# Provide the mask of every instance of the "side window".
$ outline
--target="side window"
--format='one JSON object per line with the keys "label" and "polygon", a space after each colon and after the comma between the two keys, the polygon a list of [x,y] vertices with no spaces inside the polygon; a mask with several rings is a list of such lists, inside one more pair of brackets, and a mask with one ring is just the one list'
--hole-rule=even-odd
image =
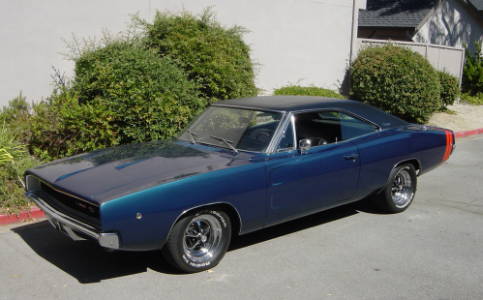
{"label": "side window", "polygon": [[378,127],[372,124],[367,122],[351,116],[343,113],[339,113],[340,117],[341,135],[341,140],[345,140],[366,134],[378,130]]}
{"label": "side window", "polygon": [[345,113],[337,111],[321,111],[317,112],[302,113],[296,116],[295,126],[298,140],[305,139],[310,139],[312,146],[317,146],[326,144],[335,143],[369,133],[378,130],[378,127],[372,124],[354,117]]}
{"label": "side window", "polygon": [[286,127],[284,132],[282,133],[282,137],[279,144],[277,148],[277,152],[287,151],[290,150],[294,149],[294,138],[293,127],[291,122],[289,122]]}

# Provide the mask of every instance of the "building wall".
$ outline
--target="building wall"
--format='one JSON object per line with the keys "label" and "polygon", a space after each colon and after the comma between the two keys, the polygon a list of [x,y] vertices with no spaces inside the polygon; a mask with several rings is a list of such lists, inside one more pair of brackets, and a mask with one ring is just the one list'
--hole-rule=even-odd
{"label": "building wall", "polygon": [[68,76],[72,76],[73,62],[66,59],[62,53],[70,53],[64,41],[72,41],[72,35],[81,38],[100,37],[105,30],[115,33],[126,29],[130,21],[130,15],[137,13],[144,18],[151,19],[156,10],[169,11],[175,13],[184,10],[198,14],[205,8],[211,6],[222,24],[227,26],[240,25],[248,29],[245,40],[251,47],[253,60],[257,65],[257,86],[269,94],[273,89],[289,83],[311,84],[334,89],[341,85],[349,59],[351,39],[352,19],[352,0],[243,0],[140,0],[136,1],[124,0],[50,0],[46,1],[24,0],[0,1],[0,18],[2,22],[0,29],[0,106],[22,91],[28,100],[38,100],[49,95],[52,89],[51,83],[52,67],[59,69]]}
{"label": "building wall", "polygon": [[413,41],[418,42],[457,47],[463,47],[465,44],[470,45],[475,41],[483,41],[483,20],[482,16],[477,14],[474,9],[458,0],[443,0],[434,13],[420,28],[413,37]]}

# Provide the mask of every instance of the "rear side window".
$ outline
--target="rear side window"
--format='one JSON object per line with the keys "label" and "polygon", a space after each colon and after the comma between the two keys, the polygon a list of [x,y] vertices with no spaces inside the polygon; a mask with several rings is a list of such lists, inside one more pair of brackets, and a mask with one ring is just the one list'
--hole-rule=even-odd
{"label": "rear side window", "polygon": [[336,111],[320,111],[318,112],[314,112],[304,113],[296,115],[295,124],[298,142],[302,139],[310,139],[312,146],[317,146],[326,144],[335,143],[379,130],[378,127],[370,123],[342,112]]}

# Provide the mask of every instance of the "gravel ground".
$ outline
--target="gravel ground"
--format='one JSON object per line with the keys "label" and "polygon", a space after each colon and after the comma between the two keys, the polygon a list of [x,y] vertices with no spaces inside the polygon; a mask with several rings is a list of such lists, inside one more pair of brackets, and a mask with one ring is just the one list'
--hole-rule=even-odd
{"label": "gravel ground", "polygon": [[451,129],[454,131],[463,131],[476,129],[483,128],[483,105],[472,105],[463,103],[459,103],[448,107],[450,110],[455,112],[455,114],[451,114],[442,112],[434,113],[427,124]]}

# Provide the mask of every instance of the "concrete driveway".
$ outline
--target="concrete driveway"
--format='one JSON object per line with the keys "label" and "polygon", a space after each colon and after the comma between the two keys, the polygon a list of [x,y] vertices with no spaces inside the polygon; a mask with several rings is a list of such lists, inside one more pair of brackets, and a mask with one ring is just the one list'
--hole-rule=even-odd
{"label": "concrete driveway", "polygon": [[386,215],[374,213],[361,203],[332,210],[236,239],[221,264],[211,271],[190,275],[177,274],[162,262],[158,253],[107,253],[90,242],[74,243],[52,229],[46,221],[0,228],[0,299],[259,299],[483,299],[483,135],[457,141],[456,152],[445,165],[419,178],[419,185],[415,203],[406,212],[396,215]]}

